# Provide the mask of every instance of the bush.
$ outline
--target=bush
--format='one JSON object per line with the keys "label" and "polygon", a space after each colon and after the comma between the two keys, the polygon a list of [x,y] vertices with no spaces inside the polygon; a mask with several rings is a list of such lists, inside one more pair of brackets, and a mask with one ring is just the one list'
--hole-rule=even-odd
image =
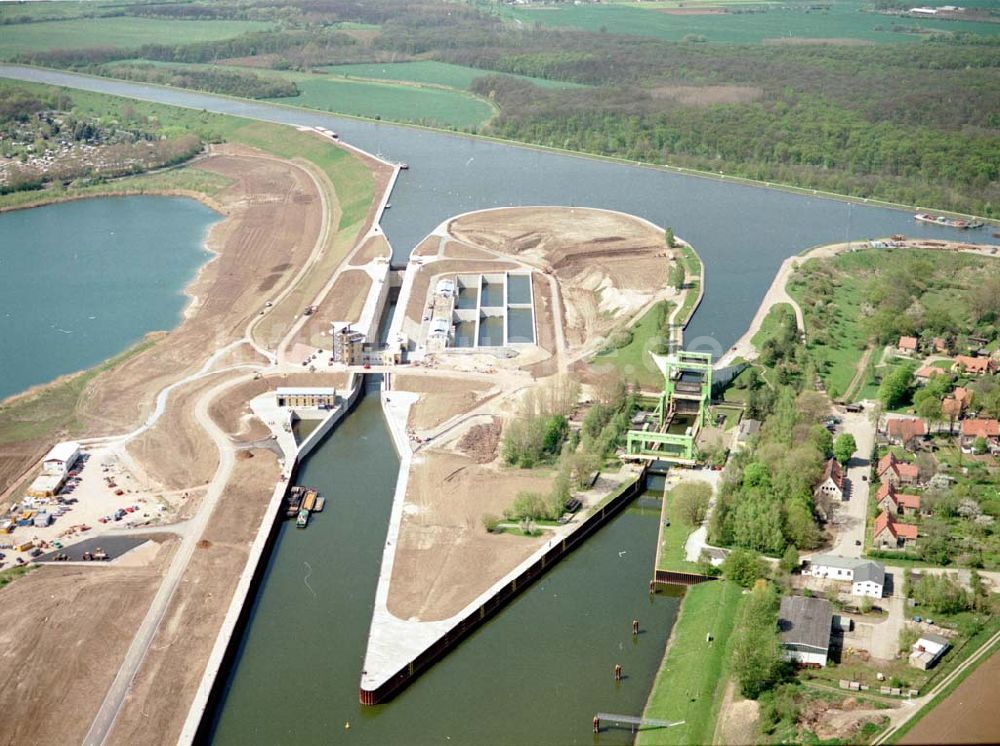
{"label": "bush", "polygon": [[492,533],[496,531],[500,522],[500,517],[493,514],[484,514],[481,519],[483,526],[488,533]]}
{"label": "bush", "polygon": [[751,587],[758,579],[767,577],[767,566],[758,554],[749,550],[737,548],[731,551],[720,566],[725,577],[745,588]]}

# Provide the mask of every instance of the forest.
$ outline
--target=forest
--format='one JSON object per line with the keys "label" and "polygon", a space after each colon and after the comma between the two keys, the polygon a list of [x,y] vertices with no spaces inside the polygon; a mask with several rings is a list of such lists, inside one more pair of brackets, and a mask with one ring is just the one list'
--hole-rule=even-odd
{"label": "forest", "polygon": [[[21,55],[18,61],[114,75],[155,75],[130,63],[136,58],[173,63],[253,64],[255,68],[311,71],[324,65],[430,59],[481,68],[484,76],[474,81],[472,91],[500,105],[501,114],[476,130],[484,134],[585,152],[710,171],[778,183],[990,216],[1000,213],[1000,47],[995,36],[934,35],[919,43],[867,45],[783,45],[668,42],[656,38],[512,25],[483,9],[433,0],[405,3],[396,1],[304,0],[282,3],[263,0],[250,6],[233,2],[115,6],[115,11],[151,17],[271,21],[274,29],[222,41],[116,49],[39,51]],[[260,96],[270,80],[185,73],[175,74],[171,83],[249,97]],[[577,88],[542,89],[511,74],[584,84]],[[106,63],[128,59],[130,65],[109,67]],[[353,30],[352,25],[367,24],[365,32]],[[295,96],[292,87],[277,95]]]}

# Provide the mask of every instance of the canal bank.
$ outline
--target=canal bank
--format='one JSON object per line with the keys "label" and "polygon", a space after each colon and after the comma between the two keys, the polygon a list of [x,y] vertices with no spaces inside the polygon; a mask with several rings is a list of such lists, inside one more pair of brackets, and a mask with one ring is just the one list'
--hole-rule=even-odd
{"label": "canal bank", "polygon": [[[678,601],[662,594],[648,596],[649,552],[656,540],[659,501],[642,496],[482,627],[389,704],[366,708],[358,702],[358,680],[397,473],[396,454],[376,397],[368,395],[301,466],[299,480],[330,496],[324,516],[303,533],[280,524],[243,635],[236,641],[237,656],[214,709],[206,719],[205,739],[219,743],[329,741],[349,723],[350,738],[361,743],[440,743],[449,739],[469,743],[591,743],[590,719],[597,710],[639,714],[647,696]],[[602,743],[630,743],[628,730],[602,733]],[[615,663],[623,665],[627,679],[616,685],[611,674]],[[641,621],[643,633],[633,639],[629,625],[634,617]]]}

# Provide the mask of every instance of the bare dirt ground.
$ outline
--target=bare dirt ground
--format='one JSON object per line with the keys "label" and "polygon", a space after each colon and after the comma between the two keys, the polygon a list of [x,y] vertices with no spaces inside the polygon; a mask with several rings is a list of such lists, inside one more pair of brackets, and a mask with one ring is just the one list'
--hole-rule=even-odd
{"label": "bare dirt ground", "polygon": [[577,347],[607,333],[624,318],[636,313],[647,304],[653,294],[665,292],[670,264],[663,234],[652,226],[632,216],[592,209],[547,207],[498,210],[470,214],[451,221],[447,229],[457,239],[468,245],[511,256],[554,273],[559,281],[565,305],[566,342]]}
{"label": "bare dirt ground", "polygon": [[127,698],[109,739],[111,744],[156,744],[176,742],[215,639],[248,556],[248,552],[274,488],[279,472],[276,457],[270,451],[256,449],[248,452],[254,457],[238,459],[232,477],[191,562]]}
{"label": "bare dirt ground", "polygon": [[0,740],[9,744],[81,743],[160,582],[163,570],[173,555],[171,538],[150,566],[140,568],[47,566],[35,571],[0,591],[0,643],[6,663],[0,681],[0,709],[4,714],[4,732]]}
{"label": "bare dirt ground", "polygon": [[391,252],[388,242],[383,235],[376,235],[368,238],[362,245],[350,260],[350,266],[362,266],[369,263],[378,257],[390,258]]}
{"label": "bare dirt ground", "polygon": [[485,464],[493,462],[498,456],[502,427],[502,420],[494,415],[491,422],[473,425],[462,436],[456,446],[456,450],[470,458],[478,464]]}
{"label": "bare dirt ground", "polygon": [[830,701],[823,699],[815,699],[809,702],[803,707],[798,720],[799,727],[813,731],[821,740],[839,739],[848,743],[854,742],[859,731],[866,723],[888,721],[888,710],[870,708],[868,703],[853,697],[846,697],[834,706]]}
{"label": "bare dirt ground", "polygon": [[295,335],[292,344],[304,344],[313,351],[320,348],[328,350],[332,349],[332,339],[330,335],[331,321],[357,322],[361,315],[372,281],[370,276],[362,270],[349,270],[342,273],[335,282],[330,292]]}
{"label": "bare dirt ground", "polygon": [[480,465],[462,455],[431,449],[416,457],[411,471],[388,601],[388,611],[403,619],[415,617],[425,621],[447,618],[455,614],[536,549],[545,538],[487,534],[481,523],[483,513],[501,514],[521,490],[549,491],[552,474],[523,470],[509,470],[491,465]]}
{"label": "bare dirt ground", "polygon": [[458,241],[451,240],[446,243],[444,253],[446,257],[457,259],[486,260],[495,259],[494,255],[482,250],[467,245]]}
{"label": "bare dirt ground", "polygon": [[319,194],[307,171],[289,162],[261,157],[246,147],[220,145],[215,156],[200,161],[197,168],[224,175],[236,182],[216,197],[226,210],[226,219],[212,227],[207,243],[219,255],[205,266],[189,290],[195,299],[186,312],[186,320],[160,343],[117,368],[95,378],[83,397],[81,417],[90,436],[126,431],[150,412],[157,390],[197,368],[208,352],[243,335],[247,322],[258,313],[269,295],[275,294],[295,275],[312,251],[320,228]]}
{"label": "bare dirt ground", "polygon": [[724,697],[717,720],[713,743],[729,746],[748,746],[756,742],[757,721],[759,717],[759,706],[758,702],[737,697],[735,682],[730,681],[727,685]]}
{"label": "bare dirt ground", "polygon": [[417,430],[424,430],[438,426],[454,416],[469,411],[486,398],[494,387],[487,382],[479,380],[465,380],[458,378],[444,378],[398,374],[393,377],[393,389],[421,393],[421,398],[412,406],[408,422],[408,426]]}
{"label": "bare dirt ground", "polygon": [[444,260],[431,263],[420,268],[417,272],[414,282],[411,295],[406,310],[406,317],[419,324],[422,318],[423,310],[427,302],[428,292],[432,277],[457,273],[498,272],[517,269],[518,265],[510,262],[494,261],[490,262],[461,260]]}
{"label": "bare dirt ground", "polygon": [[898,743],[905,744],[959,743],[996,743],[998,739],[996,686],[1000,678],[1000,653],[993,653],[989,660],[983,663],[946,698],[916,724]]}
{"label": "bare dirt ground", "polygon": [[555,323],[551,287],[544,277],[536,273],[533,279],[533,290],[535,317],[536,345],[551,356],[541,361],[522,367],[536,378],[540,378],[555,374],[558,369],[557,360],[552,356],[556,353]]}
{"label": "bare dirt ground", "polygon": [[[218,450],[207,432],[195,422],[194,411],[197,401],[205,392],[225,379],[228,374],[215,374],[177,388],[170,395],[170,404],[152,428],[136,438],[126,446],[129,453],[138,460],[147,475],[165,489],[173,490],[204,485],[210,480],[218,467],[219,459]],[[228,373],[231,378],[239,374]]]}
{"label": "bare dirt ground", "polygon": [[411,254],[413,256],[435,256],[438,252],[441,240],[440,236],[432,235],[427,237],[416,246]]}

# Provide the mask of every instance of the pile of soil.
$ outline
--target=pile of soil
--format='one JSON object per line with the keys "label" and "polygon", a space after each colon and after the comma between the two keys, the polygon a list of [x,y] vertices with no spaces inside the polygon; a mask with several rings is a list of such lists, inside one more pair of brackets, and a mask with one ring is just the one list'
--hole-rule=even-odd
{"label": "pile of soil", "polygon": [[491,423],[475,425],[466,432],[458,443],[458,449],[478,464],[485,464],[494,461],[497,457],[502,427],[500,417],[493,417]]}

